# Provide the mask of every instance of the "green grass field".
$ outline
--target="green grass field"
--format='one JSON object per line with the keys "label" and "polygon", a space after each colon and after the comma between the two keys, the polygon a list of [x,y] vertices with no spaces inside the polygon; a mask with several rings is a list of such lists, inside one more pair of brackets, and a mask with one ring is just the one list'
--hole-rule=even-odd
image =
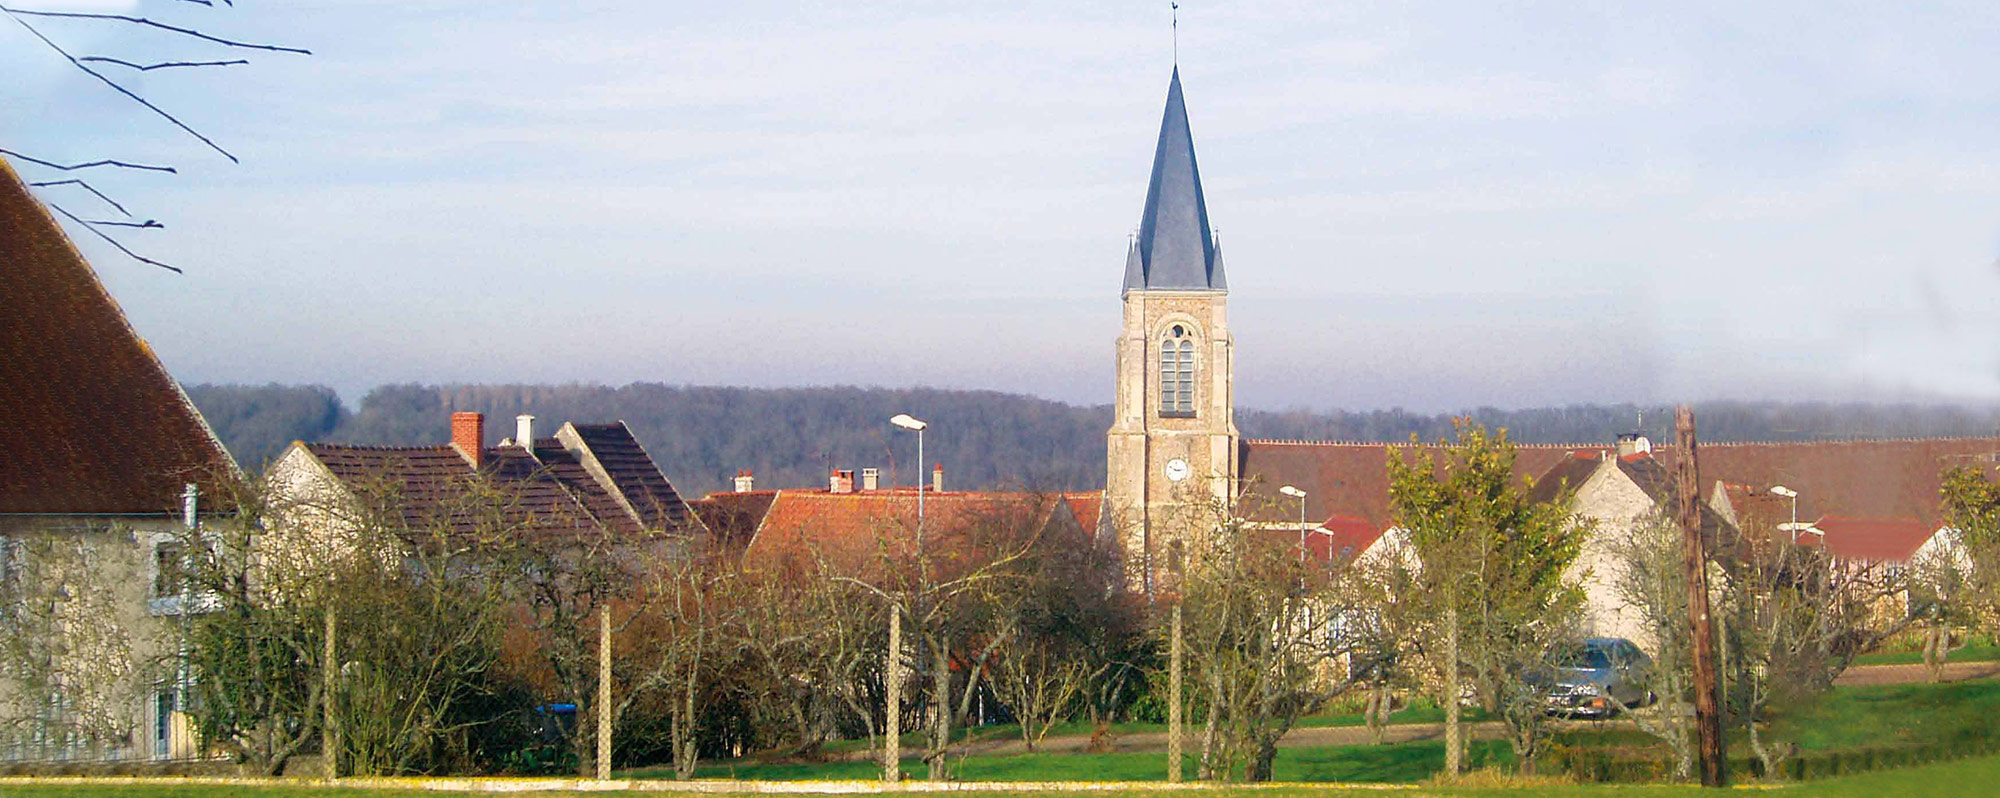
{"label": "green grass field", "polygon": [[[1797,743],[1803,757],[1824,759],[1935,750],[1964,753],[1994,751],[1985,741],[2000,731],[2000,680],[1940,684],[1915,684],[1837,688],[1808,710],[1779,718],[1770,737]],[[1378,746],[1356,745],[1281,749],[1273,767],[1280,781],[1408,783],[1429,779],[1442,765],[1442,743],[1427,741]],[[1066,752],[969,756],[952,759],[951,770],[958,779],[978,781],[1089,780],[1098,781],[1163,781],[1160,753],[1145,752],[1091,754]],[[877,773],[872,761],[768,762],[746,759],[704,763],[697,773],[704,778],[769,780],[870,779]],[[1575,750],[1602,750],[1613,759],[1640,762],[1665,761],[1666,751],[1658,741],[1634,730],[1587,729],[1559,734],[1556,743]],[[1477,742],[1472,753],[1473,764],[1512,765],[1511,749],[1500,741]],[[1334,726],[1360,722],[1357,716],[1332,715],[1315,718],[1301,726]],[[642,780],[672,778],[668,768],[645,768],[624,774]],[[1397,721],[1428,722],[1436,711],[1417,708],[1398,714]],[[925,767],[914,756],[905,760],[905,772],[921,777]],[[1124,732],[1154,731],[1159,727],[1137,724],[1119,727]],[[1012,734],[1010,729],[980,729],[979,737]],[[1739,739],[1733,755],[1746,759],[1751,755]],[[912,736],[905,751],[917,751],[922,742]],[[1829,771],[1813,770],[1805,773],[1852,771],[1856,766]]]}
{"label": "green grass field", "polygon": [[[1899,650],[1879,651],[1861,655],[1855,658],[1854,665],[1889,665],[1920,664],[1922,660],[1921,652],[1913,647]],[[1979,641],[1971,644],[1962,649],[1950,653],[1947,662],[1967,662],[2000,660],[2000,645],[1996,645],[1990,641]]]}
{"label": "green grass field", "polygon": [[[1786,798],[1983,798],[2000,795],[2000,757],[1989,756],[1947,763],[1731,793]],[[1221,787],[1203,790],[1198,794],[1218,798],[1354,798],[1390,795],[1435,796],[1442,798],[1497,798],[1501,796],[1546,796],[1589,798],[1688,798],[1706,793],[1687,785],[1569,785],[1551,781],[1517,782],[1475,774],[1460,786],[1414,785],[1410,789],[1385,792],[1379,789],[1331,789],[1318,786],[1286,785],[1252,788]],[[401,789],[332,788],[309,785],[116,784],[49,784],[0,779],[0,796],[7,798],[363,798],[408,798],[484,794]],[[1186,795],[1180,792],[1142,788],[1088,792],[1098,798]],[[977,792],[954,793],[967,798],[1047,798],[1059,792]],[[677,793],[636,792],[593,792],[589,795],[672,795]],[[532,796],[575,795],[579,793],[516,792],[509,795]],[[706,796],[744,795],[728,793],[702,793]]]}

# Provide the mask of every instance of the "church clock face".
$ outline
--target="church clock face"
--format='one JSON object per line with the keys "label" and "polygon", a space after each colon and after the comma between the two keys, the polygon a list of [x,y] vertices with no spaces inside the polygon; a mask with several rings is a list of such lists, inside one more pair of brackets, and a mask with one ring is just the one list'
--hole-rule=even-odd
{"label": "church clock face", "polygon": [[1187,478],[1191,472],[1186,460],[1179,458],[1173,458],[1165,464],[1164,472],[1167,479],[1173,482],[1180,482]]}

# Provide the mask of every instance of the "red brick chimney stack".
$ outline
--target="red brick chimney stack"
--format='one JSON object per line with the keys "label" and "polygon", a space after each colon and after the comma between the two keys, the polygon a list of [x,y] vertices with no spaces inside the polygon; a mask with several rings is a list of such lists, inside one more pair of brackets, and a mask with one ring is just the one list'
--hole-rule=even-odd
{"label": "red brick chimney stack", "polygon": [[452,445],[476,468],[483,465],[484,418],[482,413],[462,411],[453,413],[451,417],[452,431]]}

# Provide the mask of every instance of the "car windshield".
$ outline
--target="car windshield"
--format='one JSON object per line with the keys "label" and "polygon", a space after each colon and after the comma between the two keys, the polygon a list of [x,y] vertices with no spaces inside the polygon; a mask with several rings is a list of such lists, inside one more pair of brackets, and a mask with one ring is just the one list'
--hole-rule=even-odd
{"label": "car windshield", "polygon": [[1557,652],[1554,659],[1556,664],[1561,667],[1579,669],[1607,669],[1612,667],[1610,653],[1602,647],[1592,645],[1567,646]]}

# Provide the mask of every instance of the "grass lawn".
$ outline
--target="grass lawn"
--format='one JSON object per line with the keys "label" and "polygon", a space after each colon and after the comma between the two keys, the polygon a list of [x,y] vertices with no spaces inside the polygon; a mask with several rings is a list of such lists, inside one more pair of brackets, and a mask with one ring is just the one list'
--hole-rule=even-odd
{"label": "grass lawn", "polygon": [[[1403,783],[1425,780],[1442,767],[1443,743],[1429,741],[1385,746],[1349,746],[1281,749],[1274,764],[1274,778],[1279,781]],[[959,780],[975,781],[1164,781],[1163,755],[1154,751],[1104,754],[1042,753],[968,757],[953,762],[952,770]],[[698,777],[788,781],[817,779],[870,780],[879,772],[872,761],[816,763],[770,763],[720,762],[699,766]],[[1511,752],[1503,741],[1478,741],[1472,744],[1472,764],[1511,763]],[[637,779],[672,778],[671,769],[646,768],[620,775]],[[927,769],[918,757],[906,757],[903,770],[911,779],[922,780]],[[1182,771],[1192,781],[1197,765],[1197,757],[1187,756]]]}
{"label": "grass lawn", "polygon": [[[2000,680],[1984,680],[1934,685],[1928,683],[1836,688],[1807,710],[1777,719],[1771,738],[1796,742],[1805,757],[1840,755],[1869,750],[1943,748],[1964,753],[1985,750],[1982,742],[2000,732]],[[1274,765],[1277,781],[1411,783],[1429,779],[1442,763],[1442,745],[1435,740],[1379,746],[1363,745],[1281,749]],[[1094,754],[1066,752],[969,756],[952,760],[952,771],[958,779],[978,781],[1088,780],[1097,781],[1162,781],[1161,754],[1149,752]],[[766,762],[747,759],[704,763],[698,771],[702,778],[774,780],[871,779],[877,771],[872,761]],[[1641,732],[1611,728],[1582,730],[1558,734],[1554,743],[1577,749],[1604,751],[1616,761],[1665,761],[1664,745]],[[1511,751],[1503,741],[1477,742],[1471,755],[1474,764],[1511,764]],[[641,779],[671,779],[669,768],[646,768],[622,774]],[[1413,708],[1396,719],[1422,723],[1436,709]],[[1346,715],[1315,717],[1315,726],[1350,725]],[[905,772],[918,777],[926,770],[914,755],[905,759]],[[1137,724],[1120,727],[1127,733],[1155,730],[1159,727]],[[1732,747],[1734,757],[1750,756],[1739,738]],[[913,738],[907,751],[916,752],[922,743]],[[1645,778],[1627,773],[1613,778],[1624,780]],[[995,732],[988,726],[979,736]]]}
{"label": "grass lawn", "polygon": [[[1925,798],[2000,796],[2000,757],[1988,757],[1742,792],[1735,794],[1789,798],[1873,798],[1877,796]],[[1310,786],[1282,786],[1248,789],[1217,788],[1195,794],[1217,798],[1353,798],[1401,795],[1464,798],[1497,798],[1501,796],[1550,796],[1584,798],[1689,798],[1706,793],[1686,785],[1569,785],[1553,782],[1507,783],[1474,775],[1465,786],[1446,787],[1426,785],[1390,792],[1374,789],[1341,790]],[[40,784],[0,781],[0,795],[9,798],[334,798],[406,798],[467,795],[471,793],[319,787],[310,785],[254,786],[171,784]],[[1083,794],[1099,798],[1146,795],[1170,798],[1190,793],[1139,789],[1112,792],[1098,791]],[[1046,798],[1057,793],[1037,792],[963,793],[964,798]],[[510,793],[529,796],[574,795],[578,793]],[[622,795],[671,795],[676,793],[627,792]]]}
{"label": "grass lawn", "polygon": [[[1861,655],[1855,658],[1854,665],[1885,665],[1922,664],[1921,650],[1910,649],[1909,650],[1879,651]],[[2000,646],[1990,641],[1977,641],[1948,655],[1947,662],[1967,662],[2000,660]]]}
{"label": "grass lawn", "polygon": [[1919,683],[1836,688],[1805,711],[1777,719],[1774,734],[1796,742],[1807,752],[1871,746],[1898,745],[1926,746],[1976,741],[2000,734],[2000,680],[1982,680],[1942,684]]}
{"label": "grass lawn", "polygon": [[[1428,700],[1419,699],[1416,703],[1393,714],[1389,720],[1389,724],[1426,724],[1444,722],[1444,710]],[[1300,728],[1359,727],[1365,724],[1362,714],[1357,711],[1323,713],[1300,718],[1296,725]],[[954,728],[953,739],[1004,740],[1019,740],[1019,727],[1014,724],[991,724],[974,729]],[[1165,725],[1159,723],[1122,722],[1111,724],[1110,729],[1114,735],[1165,733]],[[1049,729],[1047,737],[1088,736],[1094,732],[1091,724],[1084,721],[1070,721],[1056,724]],[[838,753],[868,749],[868,740],[830,740],[822,749],[827,752]],[[926,732],[917,731],[902,734],[904,750],[919,750],[925,746]],[[1464,708],[1463,718],[1467,723],[1489,720],[1490,716],[1478,707]]]}

